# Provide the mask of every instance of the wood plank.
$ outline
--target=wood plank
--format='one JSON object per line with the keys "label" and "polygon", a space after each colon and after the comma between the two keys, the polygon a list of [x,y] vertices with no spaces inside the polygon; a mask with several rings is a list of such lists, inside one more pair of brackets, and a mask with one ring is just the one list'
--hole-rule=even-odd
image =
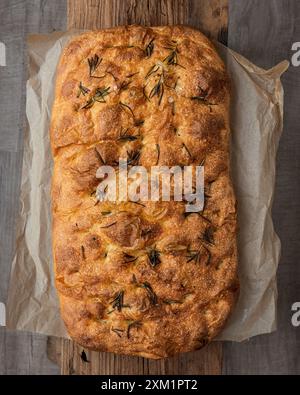
{"label": "wood plank", "polygon": [[[278,330],[270,335],[264,335],[253,338],[246,342],[241,343],[226,342],[223,346],[224,364],[224,374],[268,374],[279,375],[292,374],[299,375],[300,369],[300,327],[292,327],[291,320],[292,313],[291,309],[292,303],[300,301],[299,285],[300,273],[299,257],[300,253],[300,185],[298,181],[300,177],[299,154],[300,149],[299,116],[300,98],[299,94],[300,78],[300,67],[291,66],[282,78],[285,95],[285,103],[284,126],[277,156],[277,172],[274,205],[272,210],[275,228],[281,240],[282,246],[282,253],[278,271]],[[292,43],[299,41],[300,33],[299,17],[300,13],[300,2],[296,0],[271,0],[267,1],[251,0],[230,1],[230,8],[228,46],[240,53],[259,66],[269,68],[273,66],[284,59],[290,60]]]}
{"label": "wood plank", "polygon": [[[208,374],[213,375],[220,374],[222,367],[222,348],[219,342],[212,343],[202,350],[175,356],[175,357],[162,360],[150,360],[139,357],[122,356],[109,353],[92,352],[85,349],[71,341],[62,339],[60,343],[61,347],[61,373],[64,375],[81,374],[86,375],[144,375],[160,375],[171,374],[175,375],[204,374]],[[85,362],[81,356],[84,350],[88,362]]]}
{"label": "wood plank", "polygon": [[[97,29],[129,24],[157,25],[176,24],[184,24],[193,26],[201,30],[209,36],[220,40],[226,43],[227,39],[227,18],[228,11],[227,0],[92,0],[68,0],[68,29]],[[63,375],[80,374],[184,374],[220,374],[222,367],[222,344],[216,341],[200,351],[184,354],[164,360],[153,361],[142,358],[122,356],[109,353],[90,352],[68,340],[58,340],[52,339],[48,354],[50,353],[52,359],[60,361],[61,371]],[[80,356],[84,350],[89,362],[84,362]],[[58,356],[57,349],[61,349]]]}
{"label": "wood plank", "polygon": [[218,39],[223,42],[227,42],[228,0],[85,0],[68,0],[68,27],[71,29],[97,29],[129,24],[138,24],[150,26],[184,24],[195,27],[205,33],[207,36]]}
{"label": "wood plank", "polygon": [[[19,193],[22,162],[23,130],[25,118],[25,83],[27,74],[26,69],[26,58],[25,47],[26,33],[48,32],[65,29],[66,11],[64,3],[59,0],[29,0],[25,2],[17,0],[0,0],[0,40],[5,43],[7,51],[6,67],[0,67],[1,92],[0,101],[0,117],[1,121],[0,138],[0,249],[0,301],[5,303],[11,263],[15,246],[15,227],[19,209]],[[0,375],[9,374],[59,374],[59,368],[47,359],[46,348],[47,337],[36,334],[11,331],[0,327]]]}

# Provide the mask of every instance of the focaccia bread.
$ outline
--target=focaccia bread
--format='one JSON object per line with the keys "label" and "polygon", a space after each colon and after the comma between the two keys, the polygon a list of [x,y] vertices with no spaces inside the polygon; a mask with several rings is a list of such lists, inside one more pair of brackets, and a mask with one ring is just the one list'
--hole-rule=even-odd
{"label": "focaccia bread", "polygon": [[[84,33],[72,39],[64,50],[57,71],[56,91],[51,124],[51,143],[54,160],[52,189],[53,233],[53,250],[56,284],[59,295],[62,316],[70,336],[81,345],[90,349],[142,356],[150,358],[164,358],[178,353],[199,349],[213,339],[223,327],[235,303],[238,293],[236,231],[236,202],[230,178],[229,159],[229,80],[224,66],[211,42],[199,32],[188,27],[170,26],[152,28],[130,26]],[[187,214],[184,201],[133,202],[129,201],[99,201],[95,194],[99,181],[96,177],[96,170],[104,164],[116,167],[120,158],[127,158],[129,165],[140,165],[148,169],[157,165],[173,166],[204,165],[205,183],[205,202],[203,212]]]}

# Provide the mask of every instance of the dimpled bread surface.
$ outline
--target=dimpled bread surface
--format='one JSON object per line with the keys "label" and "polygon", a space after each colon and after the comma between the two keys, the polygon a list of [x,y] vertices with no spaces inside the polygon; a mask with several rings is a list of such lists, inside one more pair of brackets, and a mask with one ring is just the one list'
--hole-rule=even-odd
{"label": "dimpled bread surface", "polygon": [[[72,39],[64,49],[57,70],[56,88],[50,130],[54,166],[52,183],[53,251],[56,286],[59,295],[62,318],[71,337],[82,346],[91,349],[158,359],[202,348],[220,332],[235,304],[240,289],[237,276],[236,215],[236,202],[230,177],[229,148],[230,137],[229,120],[229,81],[224,65],[211,42],[201,33],[191,28],[179,26],[152,27],[127,26],[111,29],[87,32]],[[99,201],[96,196],[96,188],[100,181],[96,176],[97,169],[104,164],[118,168],[119,158],[127,159],[129,168],[134,165],[144,166],[149,171],[152,166],[204,166],[205,192],[204,209],[198,213],[186,213],[186,201]]]}

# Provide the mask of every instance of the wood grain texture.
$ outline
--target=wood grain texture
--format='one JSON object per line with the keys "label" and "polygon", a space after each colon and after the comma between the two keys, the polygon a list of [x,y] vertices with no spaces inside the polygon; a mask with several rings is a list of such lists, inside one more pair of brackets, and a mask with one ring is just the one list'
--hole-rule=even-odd
{"label": "wood grain texture", "polygon": [[68,27],[76,29],[97,29],[129,24],[138,24],[152,26],[180,24],[184,24],[195,27],[200,30],[208,36],[219,40],[226,43],[227,39],[228,7],[228,0],[83,0],[68,0]]}
{"label": "wood grain texture", "polygon": [[[139,0],[68,0],[68,29],[97,29],[129,24],[155,25],[178,24],[184,24],[193,26],[204,32],[210,37],[218,39],[225,43],[227,42],[227,23],[228,13],[227,0]],[[141,358],[116,355],[107,353],[90,352],[84,349],[89,362],[84,362],[81,357],[83,348],[68,340],[57,340],[52,341],[48,352],[55,361],[55,352],[59,347],[56,342],[60,343],[60,355],[56,357],[61,366],[61,371],[63,375],[78,374],[171,374],[177,375],[182,374],[220,374],[222,369],[222,344],[216,341],[200,351],[184,354],[164,360],[154,361]]]}
{"label": "wood grain texture", "polygon": [[[25,49],[26,35],[30,33],[44,33],[56,30],[65,30],[66,5],[59,0],[29,0],[25,1],[13,0],[0,0],[0,40],[5,43],[7,51],[7,67],[0,67],[1,92],[0,101],[0,217],[0,301],[5,303],[11,264],[15,246],[15,227],[19,209],[19,194],[22,164],[23,129],[25,120],[26,68],[26,53]],[[59,374],[59,369],[47,357],[46,350],[47,336],[22,332],[10,331],[5,328],[0,328],[0,375],[13,374]]]}
{"label": "wood grain texture", "polygon": [[[294,302],[300,302],[300,267],[299,263],[300,249],[300,164],[299,160],[300,142],[299,126],[300,122],[299,104],[300,68],[291,66],[282,78],[285,96],[284,103],[284,126],[277,156],[277,169],[274,205],[272,211],[275,228],[281,240],[282,247],[281,258],[277,275],[278,283],[278,330],[272,334],[255,337],[246,342],[241,343],[226,342],[223,346],[224,359],[223,364],[225,374],[300,374],[300,327],[292,327],[291,320],[292,314],[291,307]],[[230,14],[228,44],[232,49],[240,53],[259,66],[266,68],[270,68],[284,59],[290,60],[293,53],[291,49],[293,43],[299,41],[300,33],[300,0],[271,0],[267,1],[253,0],[232,0],[229,9]]]}
{"label": "wood grain texture", "polygon": [[[168,374],[179,375],[191,375],[208,374],[213,375],[220,374],[222,366],[222,350],[219,342],[212,343],[202,350],[185,354],[179,355],[175,357],[162,360],[150,360],[139,357],[122,356],[109,353],[90,352],[77,345],[73,342],[68,340],[61,340],[61,374],[66,375],[80,374],[87,375],[122,375],[164,375]],[[81,356],[82,351],[85,352],[88,362],[84,361]]]}

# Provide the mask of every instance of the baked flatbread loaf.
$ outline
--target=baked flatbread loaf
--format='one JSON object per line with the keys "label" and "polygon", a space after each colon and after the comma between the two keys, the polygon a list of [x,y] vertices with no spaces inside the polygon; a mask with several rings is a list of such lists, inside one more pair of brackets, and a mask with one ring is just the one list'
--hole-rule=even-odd
{"label": "baked flatbread loaf", "polygon": [[[201,33],[188,27],[172,26],[149,28],[134,25],[106,30],[87,32],[72,39],[64,50],[57,71],[56,91],[51,124],[51,142],[54,164],[52,187],[53,233],[53,251],[56,285],[59,296],[62,316],[70,336],[84,347],[96,350],[135,355],[158,359],[201,348],[215,337],[223,327],[235,303],[238,293],[236,231],[236,202],[230,178],[229,159],[229,80],[223,64],[211,42]],[[116,167],[120,158],[127,158],[129,165],[140,165],[148,169],[157,165],[173,166],[204,165],[205,183],[205,201],[203,212],[187,214],[184,201],[133,202],[129,201],[98,201],[95,190],[99,182],[95,172],[104,164]]]}

